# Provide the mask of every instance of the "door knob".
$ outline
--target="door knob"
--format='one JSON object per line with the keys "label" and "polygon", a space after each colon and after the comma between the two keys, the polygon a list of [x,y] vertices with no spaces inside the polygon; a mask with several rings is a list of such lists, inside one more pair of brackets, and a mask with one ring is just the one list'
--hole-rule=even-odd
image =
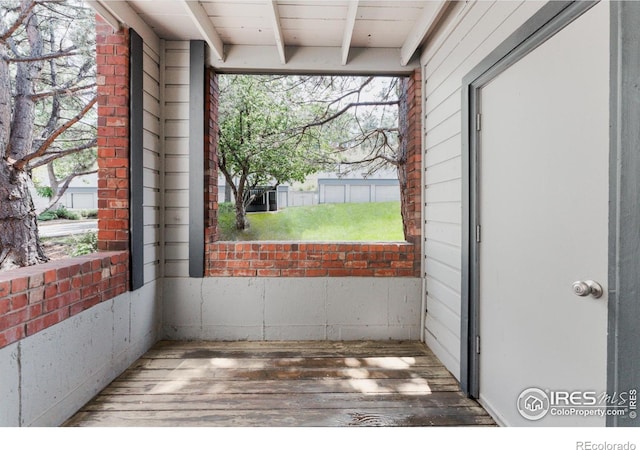
{"label": "door knob", "polygon": [[592,280],[587,280],[585,281],[577,281],[572,284],[572,288],[574,293],[579,296],[584,297],[590,295],[596,298],[600,298],[603,294],[603,290],[602,286],[598,283]]}

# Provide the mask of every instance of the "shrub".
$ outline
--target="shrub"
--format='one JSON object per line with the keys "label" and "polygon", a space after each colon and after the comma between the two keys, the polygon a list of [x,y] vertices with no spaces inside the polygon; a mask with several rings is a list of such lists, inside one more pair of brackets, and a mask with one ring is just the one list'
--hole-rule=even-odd
{"label": "shrub", "polygon": [[70,253],[71,256],[79,256],[93,253],[97,251],[97,232],[89,232],[82,234],[73,236],[69,238],[69,242],[72,246]]}
{"label": "shrub", "polygon": [[45,221],[54,220],[58,218],[56,213],[54,212],[48,211],[39,215],[38,218],[39,221]]}
{"label": "shrub", "polygon": [[88,219],[96,219],[98,216],[98,211],[97,209],[93,209],[91,210],[82,210],[80,213],[81,216]]}
{"label": "shrub", "polygon": [[55,213],[59,219],[75,220],[79,220],[80,219],[80,215],[78,213],[67,210],[64,206],[60,206],[55,211]]}

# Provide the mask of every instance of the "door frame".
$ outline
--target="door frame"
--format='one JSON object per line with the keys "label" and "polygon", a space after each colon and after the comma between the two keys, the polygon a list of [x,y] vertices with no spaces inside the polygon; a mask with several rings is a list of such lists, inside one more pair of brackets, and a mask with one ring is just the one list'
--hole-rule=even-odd
{"label": "door frame", "polygon": [[[610,69],[609,222],[607,384],[607,392],[619,392],[640,387],[640,323],[632,319],[640,316],[640,304],[636,295],[640,290],[640,236],[637,231],[640,226],[640,153],[636,149],[640,147],[640,133],[637,129],[640,117],[637,106],[638,90],[634,87],[640,80],[640,30],[637,26],[640,20],[640,2],[611,1]],[[479,313],[479,265],[476,229],[478,222],[478,152],[477,115],[479,111],[479,92],[482,87],[550,38],[595,5],[597,1],[548,2],[462,79],[462,277],[460,385],[463,391],[470,397],[479,398]],[[640,418],[607,416],[607,426],[639,425]]]}

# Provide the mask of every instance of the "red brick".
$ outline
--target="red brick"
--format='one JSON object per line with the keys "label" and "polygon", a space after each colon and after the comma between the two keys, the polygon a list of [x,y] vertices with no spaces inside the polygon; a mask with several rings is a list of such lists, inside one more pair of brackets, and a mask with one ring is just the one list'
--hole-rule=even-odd
{"label": "red brick", "polygon": [[47,298],[52,298],[56,296],[58,292],[58,290],[57,285],[53,284],[55,285],[50,285],[45,288],[44,297]]}
{"label": "red brick", "polygon": [[0,299],[0,316],[1,316],[8,312],[11,308],[11,299],[9,298],[4,298]]}
{"label": "red brick", "polygon": [[9,313],[1,317],[0,318],[0,331],[8,329],[14,327],[23,323],[28,319],[29,313],[26,308],[15,312]]}
{"label": "red brick", "polygon": [[34,289],[30,290],[28,296],[29,294],[29,303],[32,304],[40,302],[44,299],[45,291],[45,287],[41,286],[41,287]]}
{"label": "red brick", "polygon": [[27,323],[27,335],[30,336],[56,324],[64,320],[69,317],[69,313],[68,308],[64,308],[53,312],[43,316],[37,318]]}
{"label": "red brick", "polygon": [[3,297],[9,295],[10,291],[10,281],[2,281],[4,282],[0,282],[0,297]]}
{"label": "red brick", "polygon": [[36,288],[42,286],[44,283],[44,273],[40,273],[32,275],[31,275],[29,279],[29,288]]}
{"label": "red brick", "polygon": [[17,342],[25,337],[25,329],[24,324],[16,327],[2,331],[0,333],[0,348],[2,348],[13,343]]}
{"label": "red brick", "polygon": [[305,276],[310,277],[314,277],[327,276],[328,273],[326,269],[307,269],[305,272]]}
{"label": "red brick", "polygon": [[276,269],[259,269],[257,272],[257,276],[262,277],[276,277],[280,276],[281,272],[280,270]]}
{"label": "red brick", "polygon": [[11,298],[11,309],[12,311],[16,311],[25,307],[29,303],[28,299],[28,295],[26,293],[22,293]]}
{"label": "red brick", "polygon": [[27,290],[28,286],[28,278],[24,277],[20,277],[22,278],[16,278],[11,280],[11,293],[13,294],[23,292]]}

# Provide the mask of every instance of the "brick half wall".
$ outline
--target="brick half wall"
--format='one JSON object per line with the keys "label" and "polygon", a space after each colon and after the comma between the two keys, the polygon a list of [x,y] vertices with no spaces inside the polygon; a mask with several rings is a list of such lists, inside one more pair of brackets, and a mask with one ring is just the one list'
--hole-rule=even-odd
{"label": "brick half wall", "polygon": [[206,276],[263,277],[325,277],[329,276],[344,277],[352,276],[373,277],[419,277],[419,265],[415,263],[414,245],[409,243],[292,243],[282,242],[274,243],[262,242],[258,243],[242,242],[219,242],[211,245],[210,262]]}
{"label": "brick half wall", "polygon": [[65,259],[10,271],[0,274],[0,348],[25,338],[65,320],[91,307],[124,293],[128,290],[128,252],[105,252],[75,258]]}

